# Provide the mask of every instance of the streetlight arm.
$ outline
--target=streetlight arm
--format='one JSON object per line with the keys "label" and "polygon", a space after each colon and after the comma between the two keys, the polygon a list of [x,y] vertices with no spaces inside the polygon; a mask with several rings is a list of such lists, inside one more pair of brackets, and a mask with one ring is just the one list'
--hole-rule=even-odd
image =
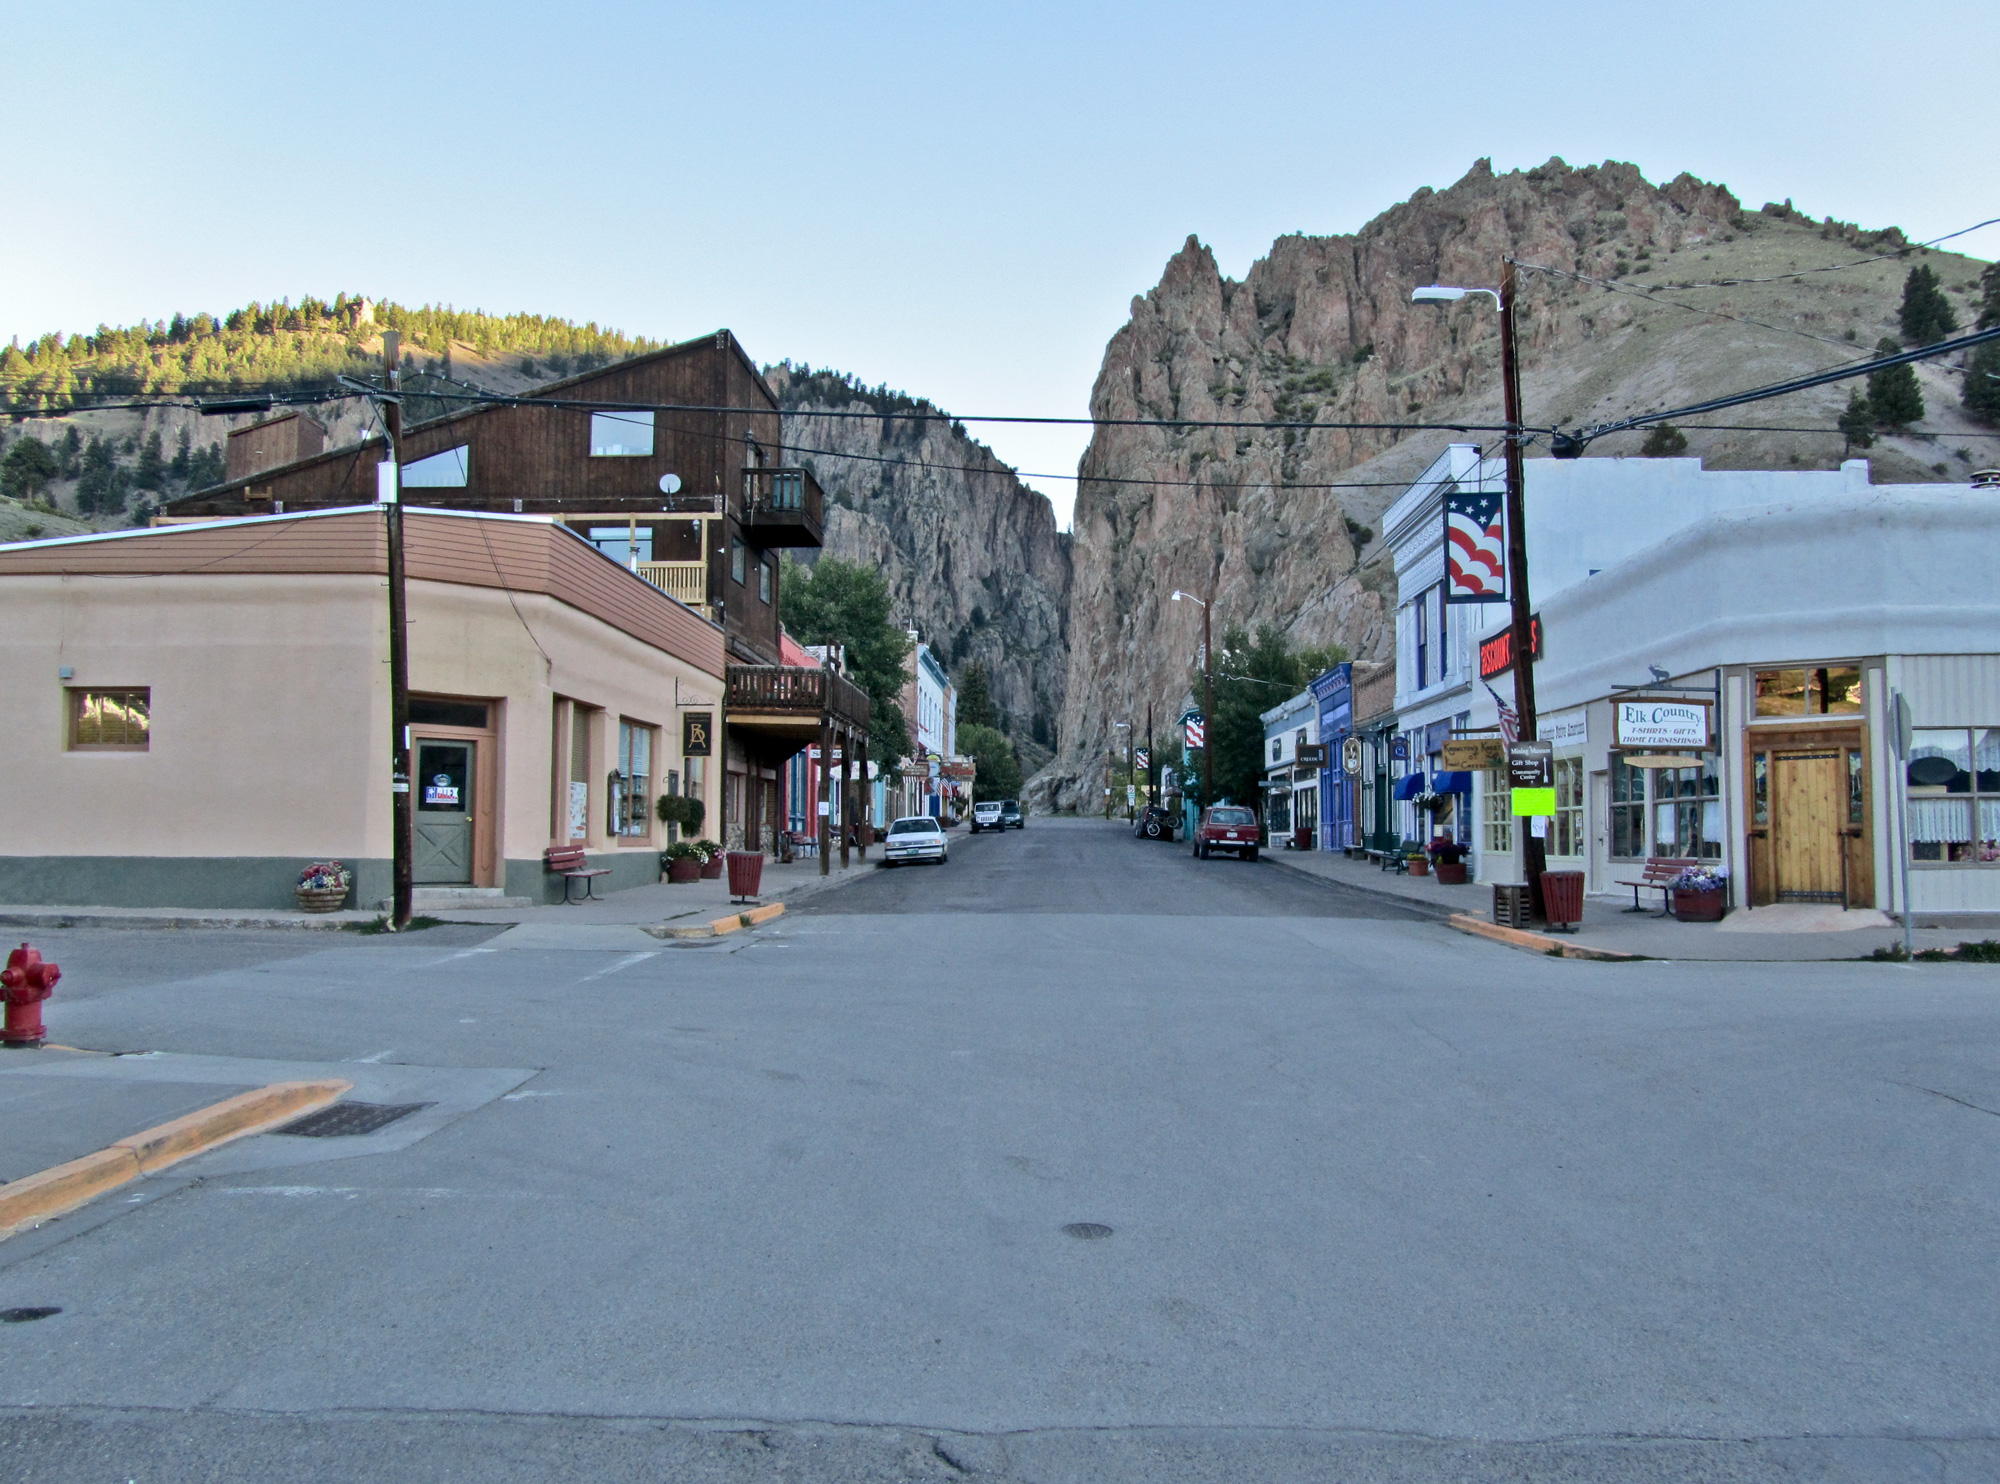
{"label": "streetlight arm", "polygon": [[1428,285],[1413,289],[1412,303],[1451,303],[1460,301],[1470,294],[1485,294],[1493,298],[1497,308],[1503,304],[1501,291],[1493,288]]}

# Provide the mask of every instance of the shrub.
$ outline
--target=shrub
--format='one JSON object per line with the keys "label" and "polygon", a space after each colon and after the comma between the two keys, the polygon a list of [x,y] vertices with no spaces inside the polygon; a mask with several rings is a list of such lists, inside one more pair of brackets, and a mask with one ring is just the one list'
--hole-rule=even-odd
{"label": "shrub", "polygon": [[1641,448],[1641,455],[1647,457],[1671,457],[1684,454],[1689,446],[1685,434],[1670,424],[1662,423],[1650,428]]}

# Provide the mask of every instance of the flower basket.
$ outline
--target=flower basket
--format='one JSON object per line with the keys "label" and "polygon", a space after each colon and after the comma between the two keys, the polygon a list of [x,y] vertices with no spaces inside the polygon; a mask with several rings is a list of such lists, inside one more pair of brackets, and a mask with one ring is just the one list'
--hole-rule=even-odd
{"label": "flower basket", "polygon": [[1455,885],[1466,884],[1468,877],[1468,868],[1462,860],[1449,861],[1440,859],[1435,862],[1435,878],[1442,885]]}
{"label": "flower basket", "polygon": [[1725,894],[1721,886],[1695,890],[1676,888],[1672,890],[1672,911],[1677,920],[1685,922],[1717,922],[1724,916]]}
{"label": "flower basket", "polygon": [[710,880],[721,878],[726,868],[723,849],[719,843],[706,839],[695,841],[696,848],[704,852],[704,859],[699,872],[701,879]]}
{"label": "flower basket", "polygon": [[1408,857],[1406,863],[1408,874],[1412,876],[1429,876],[1431,863],[1427,856],[1420,854],[1415,854]]}
{"label": "flower basket", "polygon": [[319,914],[335,912],[343,908],[353,883],[353,872],[339,861],[310,863],[301,873],[295,888],[295,898],[302,911]]}
{"label": "flower basket", "polygon": [[662,853],[661,861],[667,881],[672,884],[691,884],[700,878],[705,857],[703,852],[692,842],[680,841],[669,845]]}

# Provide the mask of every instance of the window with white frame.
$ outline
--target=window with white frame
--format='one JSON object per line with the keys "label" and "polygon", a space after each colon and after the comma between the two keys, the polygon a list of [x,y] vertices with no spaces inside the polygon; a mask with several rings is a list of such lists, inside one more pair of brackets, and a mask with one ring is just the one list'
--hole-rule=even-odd
{"label": "window with white frame", "polygon": [[1556,810],[1548,843],[1548,853],[1553,856],[1578,857],[1584,854],[1584,833],[1583,812],[1584,780],[1583,759],[1577,758],[1555,758],[1553,768]]}
{"label": "window with white frame", "polygon": [[652,816],[650,786],[654,728],[622,719],[619,723],[619,743],[618,766],[610,781],[610,835],[622,838],[644,838],[649,835]]}
{"label": "window with white frame", "polygon": [[621,410],[606,412],[592,412],[590,424],[590,457],[650,457],[654,451],[654,412]]}
{"label": "window with white frame", "polygon": [[1485,852],[1504,855],[1512,852],[1514,823],[1511,813],[1511,791],[1506,770],[1502,768],[1486,770],[1482,804],[1482,847]]}

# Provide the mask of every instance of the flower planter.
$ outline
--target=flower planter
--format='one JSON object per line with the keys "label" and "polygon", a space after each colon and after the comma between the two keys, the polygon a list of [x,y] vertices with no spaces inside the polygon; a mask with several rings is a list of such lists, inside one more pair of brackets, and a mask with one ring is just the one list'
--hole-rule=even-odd
{"label": "flower planter", "polygon": [[1465,884],[1468,879],[1468,868],[1463,861],[1453,862],[1439,860],[1435,864],[1435,875],[1438,882],[1445,885],[1456,885]]}
{"label": "flower planter", "polygon": [[1414,855],[1407,860],[1407,871],[1410,876],[1426,876],[1430,874],[1430,862],[1426,856]]}
{"label": "flower planter", "polygon": [[1724,890],[1718,887],[1706,890],[1674,889],[1671,894],[1673,915],[1682,922],[1719,922],[1724,915]]}
{"label": "flower planter", "polygon": [[701,864],[699,874],[702,879],[709,880],[718,879],[722,877],[726,868],[726,862],[722,854],[719,853],[708,858]]}
{"label": "flower planter", "polygon": [[699,859],[691,857],[669,859],[666,866],[666,879],[671,884],[688,884],[697,881],[702,873],[702,864]]}
{"label": "flower planter", "polygon": [[301,910],[308,913],[323,914],[342,910],[350,888],[343,886],[331,888],[295,887],[295,897]]}

